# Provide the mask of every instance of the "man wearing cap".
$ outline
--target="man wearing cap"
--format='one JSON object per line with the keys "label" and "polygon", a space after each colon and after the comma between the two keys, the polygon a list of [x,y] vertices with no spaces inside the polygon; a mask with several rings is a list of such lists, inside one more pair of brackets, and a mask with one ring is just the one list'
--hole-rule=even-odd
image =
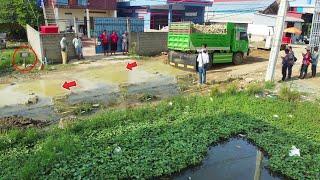
{"label": "man wearing cap", "polygon": [[311,53],[309,45],[306,49],[307,53],[306,54],[302,53],[303,59],[303,60],[300,72],[300,77],[298,78],[303,79],[307,76],[307,74],[308,68],[311,62]]}

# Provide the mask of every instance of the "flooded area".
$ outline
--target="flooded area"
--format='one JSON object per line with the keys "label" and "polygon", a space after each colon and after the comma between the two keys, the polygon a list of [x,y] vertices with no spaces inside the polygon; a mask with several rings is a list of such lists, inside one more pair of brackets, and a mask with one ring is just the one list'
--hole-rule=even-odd
{"label": "flooded area", "polygon": [[[162,98],[176,95],[178,91],[176,76],[187,73],[167,65],[160,61],[138,61],[138,66],[131,71],[126,69],[126,65],[133,60],[112,60],[108,61],[92,61],[82,64],[77,63],[74,68],[67,71],[59,72],[52,72],[41,76],[35,79],[22,80],[9,84],[0,84],[0,117],[16,115],[19,115],[37,119],[49,116],[55,116],[51,110],[55,108],[53,98],[65,96],[67,104],[88,103],[98,103],[107,104],[117,102],[123,92],[127,95],[144,94],[150,94]],[[40,100],[34,105],[26,105],[30,94],[35,94]],[[77,87],[72,87],[70,91],[62,88],[63,82],[76,81]]]}
{"label": "flooded area", "polygon": [[[200,166],[183,171],[182,173],[171,178],[177,180],[188,180],[192,179],[197,180],[210,180],[214,179],[225,180],[243,179],[248,180],[258,179],[265,180],[277,180],[282,178],[271,175],[267,168],[267,158],[262,155],[259,151],[258,148],[242,139],[234,138],[229,141],[210,148],[207,156]],[[259,160],[258,156],[262,157]]]}

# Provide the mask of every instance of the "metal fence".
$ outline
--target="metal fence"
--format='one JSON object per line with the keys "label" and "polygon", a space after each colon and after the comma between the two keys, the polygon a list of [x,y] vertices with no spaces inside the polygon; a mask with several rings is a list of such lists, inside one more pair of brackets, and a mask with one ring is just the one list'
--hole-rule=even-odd
{"label": "metal fence", "polygon": [[[98,38],[100,34],[105,30],[110,34],[114,31],[118,34],[119,38],[118,42],[118,46],[117,50],[120,51],[122,50],[121,45],[121,36],[124,32],[129,30],[131,32],[143,32],[144,30],[144,21],[140,19],[136,18],[129,18],[131,19],[125,18],[94,18],[94,31],[93,36]],[[96,53],[102,53],[103,51],[102,46],[98,44],[96,48]],[[101,40],[99,39],[98,39],[98,43]]]}

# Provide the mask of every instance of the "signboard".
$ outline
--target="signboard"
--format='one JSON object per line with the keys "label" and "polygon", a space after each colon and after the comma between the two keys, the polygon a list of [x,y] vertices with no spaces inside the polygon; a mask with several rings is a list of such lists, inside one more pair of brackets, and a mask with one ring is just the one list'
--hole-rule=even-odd
{"label": "signboard", "polygon": [[186,11],[185,16],[190,17],[196,17],[197,16],[197,12],[187,12]]}

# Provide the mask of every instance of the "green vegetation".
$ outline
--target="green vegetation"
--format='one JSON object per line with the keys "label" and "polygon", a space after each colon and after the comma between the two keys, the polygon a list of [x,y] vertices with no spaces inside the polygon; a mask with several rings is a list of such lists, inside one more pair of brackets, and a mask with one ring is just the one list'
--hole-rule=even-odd
{"label": "green vegetation", "polygon": [[[0,178],[5,179],[33,179],[82,178],[100,179],[127,178],[148,178],[171,174],[189,166],[197,164],[204,158],[209,146],[234,136],[240,133],[246,135],[248,139],[263,149],[270,157],[270,169],[293,179],[317,179],[320,174],[320,122],[319,115],[320,109],[317,104],[309,103],[295,103],[274,99],[257,99],[244,93],[236,93],[235,95],[223,94],[214,97],[204,96],[197,96],[177,97],[168,101],[162,102],[156,106],[149,105],[141,108],[108,111],[78,122],[64,130],[54,127],[47,130],[35,129],[23,130],[12,130],[4,134],[0,134]],[[301,157],[289,157],[288,153],[293,144],[301,150]],[[274,119],[275,113],[279,117]]]}
{"label": "green vegetation", "polygon": [[291,102],[295,102],[301,99],[301,93],[299,91],[293,90],[289,87],[285,85],[283,86],[282,86],[279,92],[279,97],[284,100],[286,100]]}
{"label": "green vegetation", "polygon": [[248,85],[246,89],[246,91],[249,95],[253,95],[262,93],[264,90],[263,84],[262,86],[260,83],[252,83]]}
{"label": "green vegetation", "polygon": [[0,51],[0,74],[2,73],[9,72],[13,71],[13,68],[11,62],[14,50],[12,49],[8,49]]}
{"label": "green vegetation", "polygon": [[9,39],[22,40],[20,39],[27,40],[26,36],[25,25],[28,24],[34,27],[38,27],[43,22],[43,18],[41,9],[37,6],[36,1],[37,0],[28,0],[30,1],[22,0],[0,0],[0,5],[1,9],[0,14],[0,32],[6,32]]}
{"label": "green vegetation", "polygon": [[275,87],[275,83],[271,81],[267,81],[267,83],[266,81],[264,85],[265,89],[269,90],[273,90]]}

